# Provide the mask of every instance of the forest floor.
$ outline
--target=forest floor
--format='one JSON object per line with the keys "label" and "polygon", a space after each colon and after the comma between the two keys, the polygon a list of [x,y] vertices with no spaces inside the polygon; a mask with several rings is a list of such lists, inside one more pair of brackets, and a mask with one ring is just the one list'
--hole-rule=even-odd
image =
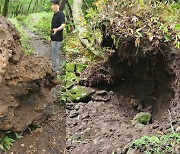
{"label": "forest floor", "polygon": [[[16,141],[13,145],[11,149],[11,153],[26,154],[64,154],[65,144],[66,129],[65,126],[65,104],[59,102],[57,98],[55,96],[54,103],[53,101],[51,105],[52,107],[52,113],[48,118],[42,125],[35,129],[25,131],[23,137],[17,140]],[[44,42],[39,35],[32,32],[27,28],[26,27],[24,28],[27,34],[30,39],[30,44],[33,49],[38,56],[45,56],[50,59],[50,45]],[[55,91],[51,91],[52,95],[53,95]]]}
{"label": "forest floor", "polygon": [[[74,104],[67,104],[67,116],[66,120],[67,126],[66,125],[67,137],[66,135],[67,143],[67,149],[69,154],[110,154],[114,153],[121,154],[123,153],[124,149],[132,140],[137,139],[144,135],[149,135],[162,134],[167,133],[170,127],[169,120],[168,107],[162,108],[162,104],[154,111],[153,120],[151,124],[145,125],[140,124],[135,126],[131,125],[131,121],[138,112],[138,111],[133,108],[131,103],[133,99],[129,96],[127,92],[128,86],[132,86],[130,82],[128,81],[121,86],[112,90],[97,90],[96,93],[100,96],[95,96],[99,100],[94,99],[90,101],[85,103],[81,102]],[[169,102],[165,98],[162,102]],[[145,84],[144,87],[146,89]],[[71,108],[68,107],[71,106]]]}

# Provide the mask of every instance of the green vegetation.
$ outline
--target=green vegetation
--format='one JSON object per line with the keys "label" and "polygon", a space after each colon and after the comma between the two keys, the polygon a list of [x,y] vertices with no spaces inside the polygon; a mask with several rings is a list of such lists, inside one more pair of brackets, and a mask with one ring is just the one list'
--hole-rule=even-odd
{"label": "green vegetation", "polygon": [[4,137],[0,139],[0,149],[4,150],[7,151],[5,150],[10,150],[10,149],[12,145],[15,141],[15,140],[7,136],[4,136]]}
{"label": "green vegetation", "polygon": [[16,17],[18,15],[28,14],[36,12],[36,13],[39,12],[46,11],[50,11],[50,1],[48,0],[39,0],[41,1],[35,0],[24,0],[26,1],[20,0],[15,0],[17,1],[9,0],[0,0],[0,6],[3,6],[1,7],[0,8],[0,13],[3,13],[3,15],[14,16]]}
{"label": "green vegetation", "polygon": [[15,26],[20,34],[21,39],[20,39],[22,46],[22,51],[27,54],[30,55],[28,54],[33,54],[34,52],[29,43],[29,39],[23,28],[23,27],[16,18],[9,18],[9,19]]}
{"label": "green vegetation", "polygon": [[93,92],[93,90],[88,89],[88,88],[77,85],[75,86],[71,89],[66,91],[66,97],[73,102],[77,102],[84,101],[88,100]]}
{"label": "green vegetation", "polygon": [[[121,49],[120,53],[122,58],[124,57],[127,58],[142,56],[148,52],[155,53],[163,48],[173,46],[179,49],[180,45],[180,28],[179,24],[180,18],[179,13],[180,15],[180,3],[169,3],[166,1],[161,2],[152,0],[150,1],[140,0],[122,1],[114,0],[116,1],[106,0],[99,0],[94,3],[95,7],[87,10],[88,14],[88,24],[92,22],[91,27],[104,27],[104,35],[111,37],[113,41],[113,43],[116,47],[116,49]],[[127,50],[126,52],[126,47],[133,42],[134,46],[134,51],[133,49],[130,55]],[[108,45],[109,47],[113,44]]]}
{"label": "green vegetation", "polygon": [[165,135],[150,136],[144,136],[141,138],[133,141],[131,147],[131,148],[139,150],[142,149],[140,150],[144,149],[144,150],[140,152],[144,153],[143,152],[147,154],[161,154],[170,153],[174,153],[175,147],[179,145],[180,145],[180,133],[174,133]]}
{"label": "green vegetation", "polygon": [[51,25],[51,21],[53,14],[52,12],[42,12],[40,13],[36,13],[30,14],[26,16],[18,16],[17,19],[19,20],[26,26],[31,30],[39,34],[40,34],[40,35],[44,40],[49,41],[50,41],[50,35]]}

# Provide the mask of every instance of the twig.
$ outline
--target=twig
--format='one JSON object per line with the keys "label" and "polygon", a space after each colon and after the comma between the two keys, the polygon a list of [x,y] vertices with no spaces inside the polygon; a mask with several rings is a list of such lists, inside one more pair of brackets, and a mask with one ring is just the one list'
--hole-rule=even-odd
{"label": "twig", "polygon": [[47,124],[50,125],[54,130],[55,128],[54,127],[50,122],[46,121]]}
{"label": "twig", "polygon": [[168,110],[169,114],[169,119],[171,128],[173,133],[175,133],[172,123],[172,118],[170,110]]}

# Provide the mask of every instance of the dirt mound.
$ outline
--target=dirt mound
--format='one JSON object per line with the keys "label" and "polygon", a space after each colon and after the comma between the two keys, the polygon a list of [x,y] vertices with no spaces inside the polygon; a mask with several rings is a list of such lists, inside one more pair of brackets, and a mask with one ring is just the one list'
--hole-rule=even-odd
{"label": "dirt mound", "polygon": [[43,122],[46,118],[50,111],[50,106],[51,98],[49,93],[52,87],[56,85],[56,78],[55,74],[48,59],[40,57],[26,56],[21,52],[21,47],[19,34],[13,25],[8,21],[4,17],[0,16],[0,94],[0,130],[4,130],[21,131],[25,130],[31,123],[37,125]]}

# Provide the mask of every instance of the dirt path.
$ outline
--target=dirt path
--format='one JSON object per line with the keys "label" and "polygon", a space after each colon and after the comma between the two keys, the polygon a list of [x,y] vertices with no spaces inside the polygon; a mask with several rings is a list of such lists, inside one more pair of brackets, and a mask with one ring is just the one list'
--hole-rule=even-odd
{"label": "dirt path", "polygon": [[45,43],[41,38],[40,35],[37,34],[31,31],[26,27],[24,27],[24,30],[28,36],[30,40],[30,44],[34,50],[37,55],[42,56],[48,56],[46,57],[50,58],[50,53],[51,49],[49,45],[50,44]]}
{"label": "dirt path", "polygon": [[[24,132],[24,134],[22,138],[17,140],[16,141],[11,149],[11,152],[21,154],[62,154],[64,153],[65,145],[65,137],[66,133],[65,120],[65,105],[61,104],[60,103],[60,102],[56,100],[56,101],[52,102],[52,109],[51,114],[47,120],[40,126],[39,125],[37,129],[34,129],[31,131],[28,130]],[[38,56],[46,56],[50,59],[50,46],[42,40],[40,36],[30,31],[29,29],[25,28],[25,30],[30,39],[30,43],[35,52]]]}

